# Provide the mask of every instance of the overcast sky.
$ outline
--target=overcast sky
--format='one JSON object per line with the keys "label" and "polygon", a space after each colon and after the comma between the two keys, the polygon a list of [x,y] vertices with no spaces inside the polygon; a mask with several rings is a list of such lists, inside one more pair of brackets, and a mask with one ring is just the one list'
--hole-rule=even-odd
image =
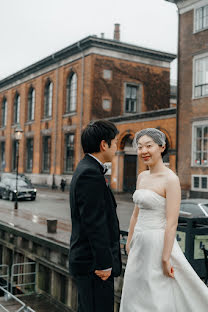
{"label": "overcast sky", "polygon": [[[140,46],[173,53],[177,53],[177,33],[178,23],[177,8],[175,5],[164,0],[0,0],[0,80],[53,53],[90,35],[99,35],[104,32],[106,38],[113,39],[114,23],[120,23],[121,35],[121,41],[134,44]],[[174,61],[171,67],[171,79],[176,79],[176,61]]]}

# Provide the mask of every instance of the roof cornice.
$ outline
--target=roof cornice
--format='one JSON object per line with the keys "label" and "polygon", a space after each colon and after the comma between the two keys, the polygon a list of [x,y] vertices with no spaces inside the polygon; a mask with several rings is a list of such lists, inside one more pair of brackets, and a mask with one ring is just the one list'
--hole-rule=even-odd
{"label": "roof cornice", "polygon": [[180,14],[182,14],[194,9],[195,8],[200,7],[206,5],[207,5],[207,0],[165,0],[165,1],[173,3],[175,3],[177,6]]}
{"label": "roof cornice", "polygon": [[176,116],[176,108],[165,108],[167,109],[162,109],[151,111],[144,112],[135,114],[127,115],[120,116],[107,118],[109,121],[117,123],[131,121],[129,122],[135,121],[139,121],[145,119],[155,118],[158,119],[162,117],[168,117]]}
{"label": "roof cornice", "polygon": [[118,41],[100,38],[93,36],[89,36],[85,38],[57,52],[56,52],[45,58],[1,80],[0,81],[0,88],[12,83],[18,80],[26,77],[31,74],[39,71],[50,66],[54,66],[64,59],[77,54],[88,49],[92,47],[96,47],[108,50],[120,52],[128,54],[142,57],[161,61],[170,62],[176,58],[175,54],[168,53],[141,47],[134,45]]}

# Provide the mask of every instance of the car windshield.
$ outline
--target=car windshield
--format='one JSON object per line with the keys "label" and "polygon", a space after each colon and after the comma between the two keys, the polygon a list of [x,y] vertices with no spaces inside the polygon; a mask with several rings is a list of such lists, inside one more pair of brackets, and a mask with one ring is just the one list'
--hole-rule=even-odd
{"label": "car windshield", "polygon": [[193,203],[181,203],[181,205],[180,210],[183,211],[187,212],[192,214],[193,217],[203,217],[204,215],[203,211],[202,211],[198,205],[199,204]]}
{"label": "car windshield", "polygon": [[203,209],[205,210],[208,215],[208,204],[202,204]]}
{"label": "car windshield", "polygon": [[[22,180],[18,180],[18,187],[27,187],[26,181],[25,183],[23,180]],[[12,187],[16,187],[16,180],[10,180],[10,183]]]}

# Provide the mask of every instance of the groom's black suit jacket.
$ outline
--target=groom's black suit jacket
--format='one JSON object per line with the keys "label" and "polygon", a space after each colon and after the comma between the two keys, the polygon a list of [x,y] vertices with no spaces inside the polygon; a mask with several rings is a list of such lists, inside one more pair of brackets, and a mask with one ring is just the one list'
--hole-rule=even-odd
{"label": "groom's black suit jacket", "polygon": [[112,272],[113,276],[119,276],[121,272],[121,259],[119,238],[119,225],[116,213],[116,203],[113,195],[110,189],[106,184],[103,172],[103,168],[94,158],[89,155],[85,155],[78,165],[73,176],[70,187],[70,202],[72,225],[72,231],[70,243],[69,258],[69,269],[72,275],[87,274],[96,270],[102,270],[112,268]]}

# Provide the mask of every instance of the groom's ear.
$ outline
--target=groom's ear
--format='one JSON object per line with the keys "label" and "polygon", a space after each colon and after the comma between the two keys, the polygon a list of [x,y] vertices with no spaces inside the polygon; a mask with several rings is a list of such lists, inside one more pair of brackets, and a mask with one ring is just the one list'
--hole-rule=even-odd
{"label": "groom's ear", "polygon": [[105,140],[102,140],[100,144],[100,152],[106,151],[106,147],[107,143]]}

